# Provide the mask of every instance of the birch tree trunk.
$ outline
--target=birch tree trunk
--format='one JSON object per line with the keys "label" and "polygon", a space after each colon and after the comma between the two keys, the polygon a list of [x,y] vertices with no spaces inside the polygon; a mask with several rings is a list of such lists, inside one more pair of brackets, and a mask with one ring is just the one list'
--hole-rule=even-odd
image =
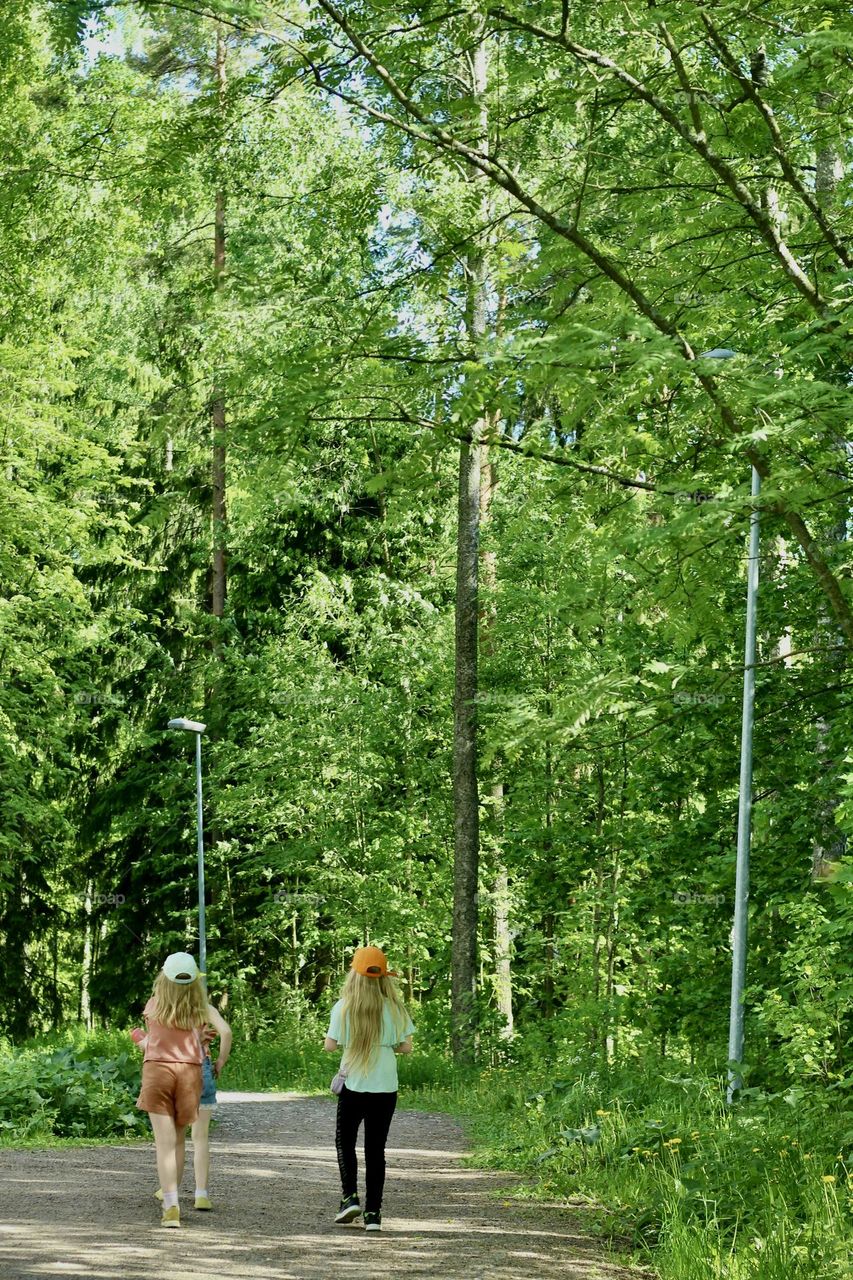
{"label": "birch tree trunk", "polygon": [[[454,824],[454,893],[452,939],[452,1050],[456,1061],[472,1061],[475,1047],[478,939],[479,803],[477,756],[478,613],[480,502],[482,440],[486,424],[482,417],[471,428],[471,438],[460,445],[458,484],[457,568],[456,580],[453,782]],[[487,331],[487,249],[473,240],[466,259],[467,291],[466,327],[470,345],[475,354]],[[475,42],[469,56],[470,91],[477,115],[479,136],[485,142],[488,136],[488,117],[485,102],[488,68],[488,54],[482,21],[478,17]],[[480,224],[487,222],[489,184],[484,174],[471,168],[471,180],[479,192]]]}
{"label": "birch tree trunk", "polygon": [[92,1022],[90,1000],[90,989],[92,970],[92,896],[93,886],[91,878],[87,877],[84,901],[84,930],[83,949],[79,995],[78,1017],[89,1031],[92,1027]]}
{"label": "birch tree trunk", "polygon": [[[489,788],[488,810],[495,848],[494,898],[495,996],[498,1011],[505,1021],[501,1032],[502,1038],[511,1039],[513,1032],[511,952],[512,941],[509,919],[510,898],[508,873],[504,861],[501,846],[504,794],[503,781],[496,777]],[[498,479],[497,464],[484,445],[481,468],[480,507],[481,529],[487,524]],[[494,549],[482,552],[480,559],[483,584],[489,592],[494,592],[497,581],[497,557]],[[495,609],[491,606],[481,612],[481,654],[487,658],[492,652]],[[499,420],[495,416],[489,425],[492,431],[497,430]],[[493,768],[500,770],[500,761],[496,759]],[[498,316],[502,310],[502,302],[498,303]]]}

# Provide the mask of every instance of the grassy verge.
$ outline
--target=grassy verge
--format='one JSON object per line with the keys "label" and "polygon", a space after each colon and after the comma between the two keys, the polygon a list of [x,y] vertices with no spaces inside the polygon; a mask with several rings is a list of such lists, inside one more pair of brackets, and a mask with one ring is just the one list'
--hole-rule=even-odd
{"label": "grassy verge", "polygon": [[77,1149],[83,1147],[114,1147],[130,1145],[146,1146],[152,1143],[153,1138],[150,1127],[147,1132],[139,1134],[128,1133],[122,1136],[86,1138],[80,1137],[60,1137],[50,1133],[44,1133],[38,1136],[25,1138],[6,1135],[0,1136],[0,1150],[46,1150]]}
{"label": "grassy verge", "polygon": [[841,1096],[773,1095],[750,1089],[734,1108],[726,1105],[720,1082],[711,1078],[662,1076],[659,1071],[619,1073],[590,1071],[561,1079],[515,1067],[486,1072],[477,1080],[418,1092],[418,1105],[449,1110],[466,1120],[479,1164],[521,1171],[529,1176],[516,1194],[549,1199],[581,1200],[591,1207],[586,1217],[615,1244],[630,1243],[634,1260],[653,1265],[663,1280],[836,1280],[853,1275],[850,1257],[853,1222],[853,1184],[849,1178],[853,1123]]}
{"label": "grassy verge", "polygon": [[[240,1090],[297,1091],[309,1093],[328,1093],[330,1081],[337,1068],[338,1057],[323,1051],[321,1044],[312,1043],[300,1045],[290,1040],[273,1042],[268,1041],[235,1045],[235,1050],[222,1078],[222,1088]],[[423,1090],[451,1088],[458,1075],[442,1053],[426,1050],[398,1060],[401,1085],[401,1105],[421,1105],[415,1100]]]}

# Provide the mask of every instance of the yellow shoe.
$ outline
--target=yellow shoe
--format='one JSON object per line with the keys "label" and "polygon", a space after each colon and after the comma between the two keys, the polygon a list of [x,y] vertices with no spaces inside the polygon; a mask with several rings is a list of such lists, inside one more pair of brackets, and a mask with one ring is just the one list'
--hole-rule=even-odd
{"label": "yellow shoe", "polygon": [[163,1198],[163,1193],[162,1189],[158,1187],[158,1188],[154,1194],[155,1198],[162,1202]]}
{"label": "yellow shoe", "polygon": [[161,1225],[165,1227],[177,1228],[180,1227],[180,1211],[178,1206],[173,1206],[164,1210],[161,1220]]}
{"label": "yellow shoe", "polygon": [[208,1211],[212,1210],[212,1205],[208,1196],[196,1196],[194,1206],[196,1210],[201,1210]]}

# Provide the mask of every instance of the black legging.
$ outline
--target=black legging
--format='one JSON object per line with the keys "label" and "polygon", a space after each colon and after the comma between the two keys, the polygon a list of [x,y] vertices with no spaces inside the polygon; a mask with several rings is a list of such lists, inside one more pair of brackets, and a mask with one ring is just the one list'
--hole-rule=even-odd
{"label": "black legging", "polygon": [[344,1198],[357,1194],[357,1166],[356,1143],[359,1126],[364,1120],[364,1140],[366,1183],[365,1212],[377,1212],[381,1210],[385,1176],[385,1146],[397,1099],[397,1092],[374,1093],[351,1091],[344,1085],[337,1103],[336,1146]]}

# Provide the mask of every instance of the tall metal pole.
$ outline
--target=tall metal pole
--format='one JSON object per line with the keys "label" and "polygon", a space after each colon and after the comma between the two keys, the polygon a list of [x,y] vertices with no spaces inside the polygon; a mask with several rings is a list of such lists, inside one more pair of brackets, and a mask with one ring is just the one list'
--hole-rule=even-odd
{"label": "tall metal pole", "polygon": [[729,1065],[727,1101],[731,1103],[735,1092],[742,1084],[741,1069],[743,1049],[743,996],[745,981],[749,884],[749,865],[751,830],[752,750],[754,700],[756,616],[759,569],[759,512],[757,502],[760,490],[760,477],[753,467],[751,492],[753,501],[750,523],[741,743],[735,901],[728,1061],[737,1064],[737,1070]]}
{"label": "tall metal pole", "polygon": [[206,939],[205,906],[204,852],[203,833],[202,783],[201,762],[201,732],[196,732],[197,821],[198,861],[199,936],[199,967],[202,972],[206,972]]}

